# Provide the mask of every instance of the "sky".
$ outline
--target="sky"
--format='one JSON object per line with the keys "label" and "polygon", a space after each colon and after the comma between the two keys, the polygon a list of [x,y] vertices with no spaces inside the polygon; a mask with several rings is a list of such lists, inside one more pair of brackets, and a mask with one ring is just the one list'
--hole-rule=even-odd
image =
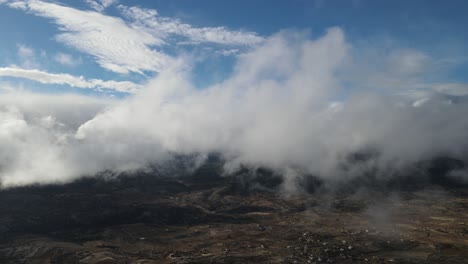
{"label": "sky", "polygon": [[[140,1],[106,0],[43,1],[39,0],[0,0],[0,187],[69,182],[80,177],[96,175],[104,171],[124,172],[141,170],[159,164],[165,164],[176,154],[199,156],[201,160],[212,152],[221,153],[226,160],[225,171],[230,172],[241,166],[265,166],[279,171],[286,179],[284,189],[295,190],[297,178],[305,174],[314,174],[326,179],[343,179],[355,177],[367,170],[378,171],[381,177],[390,177],[418,162],[444,155],[468,161],[468,121],[465,117],[468,110],[468,34],[465,28],[468,23],[466,1],[311,1]],[[358,166],[351,165],[348,156],[361,151],[373,153],[373,158]],[[468,171],[456,171],[452,176],[468,180]]]}
{"label": "sky", "polygon": [[140,86],[167,67],[173,67],[173,61],[182,56],[193,57],[188,66],[194,83],[200,89],[227,78],[232,71],[236,58],[270,36],[285,30],[303,31],[313,37],[324,33],[329,27],[338,26],[345,32],[347,40],[360,46],[373,47],[376,53],[387,53],[395,49],[406,49],[420,52],[444,65],[444,74],[431,82],[464,83],[468,82],[465,72],[468,67],[466,52],[468,34],[465,29],[467,4],[463,1],[451,1],[447,3],[439,1],[367,1],[363,0],[345,1],[256,1],[245,3],[234,1],[126,1],[122,0],[44,1],[2,1],[0,8],[0,31],[2,35],[0,50],[1,81],[24,89],[47,93],[73,93],[124,97],[138,90]]}

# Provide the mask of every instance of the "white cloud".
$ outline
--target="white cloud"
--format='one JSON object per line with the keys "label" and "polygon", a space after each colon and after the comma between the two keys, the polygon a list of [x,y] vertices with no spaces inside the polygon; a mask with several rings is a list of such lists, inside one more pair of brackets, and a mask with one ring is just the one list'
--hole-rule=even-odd
{"label": "white cloud", "polygon": [[79,88],[98,89],[104,88],[105,89],[109,89],[121,92],[132,93],[139,89],[139,85],[131,82],[125,81],[117,82],[119,81],[105,81],[97,79],[90,79],[88,80],[82,77],[77,77],[72,75],[66,74],[55,74],[37,70],[14,68],[0,68],[0,76],[6,76],[10,77],[23,78],[39,82],[45,84],[65,84],[70,86]]}
{"label": "white cloud", "polygon": [[[328,178],[353,175],[353,171],[340,172],[340,164],[345,163],[347,154],[376,147],[380,154],[375,161],[384,174],[390,170],[389,166],[396,170],[414,162],[444,153],[464,157],[468,141],[465,136],[468,129],[468,121],[461,121],[468,108],[466,103],[449,105],[437,100],[429,101],[416,107],[397,96],[359,91],[359,96],[352,96],[339,103],[331,101],[343,92],[341,82],[349,53],[349,48],[340,29],[332,29],[323,37],[313,41],[287,32],[270,38],[257,49],[240,57],[235,72],[228,80],[201,91],[193,88],[184,75],[179,72],[164,72],[132,99],[99,115],[79,128],[75,136],[87,144],[102,145],[106,153],[112,153],[115,146],[105,143],[110,137],[112,142],[121,142],[119,153],[133,153],[138,144],[132,144],[135,137],[146,140],[149,149],[158,149],[172,153],[207,153],[213,151],[224,153],[234,168],[240,163],[256,166],[267,166],[281,170],[301,170]],[[138,158],[128,156],[127,163],[132,164],[153,159],[141,151]],[[144,120],[152,120],[151,125]]]}
{"label": "white cloud", "polygon": [[468,84],[464,83],[439,83],[441,84],[436,84],[432,86],[434,90],[440,93],[441,93],[454,96],[467,96],[468,94]]}
{"label": "white cloud", "polygon": [[150,71],[159,71],[171,61],[170,57],[150,48],[152,46],[158,45],[161,41],[150,34],[127,25],[124,21],[118,18],[103,15],[103,14],[91,11],[84,11],[53,3],[47,2],[30,0],[25,2],[11,2],[10,7],[19,8],[36,15],[52,19],[58,25],[58,29],[62,32],[56,36],[57,40],[80,51],[94,56],[101,67],[119,73]]}
{"label": "white cloud", "polygon": [[18,45],[18,50],[17,54],[20,59],[20,65],[24,68],[32,69],[36,68],[35,69],[39,68],[39,64],[37,61],[35,53],[33,49],[25,45],[21,44]]}
{"label": "white cloud", "polygon": [[[242,55],[237,63],[235,73],[225,81],[203,90],[193,88],[187,78],[179,72],[163,72],[140,93],[124,103],[99,115],[79,128],[76,135],[85,144],[101,145],[105,153],[112,153],[115,147],[105,141],[120,142],[119,153],[128,153],[127,164],[136,164],[145,160],[152,162],[149,150],[159,149],[164,153],[196,153],[221,152],[228,158],[229,166],[236,167],[239,163],[257,166],[268,166],[282,171],[295,170],[304,171],[327,178],[348,177],[358,173],[365,165],[345,171],[340,170],[348,154],[370,148],[378,149],[379,155],[373,162],[379,169],[376,173],[388,173],[423,159],[428,159],[443,153],[460,158],[466,157],[468,122],[462,118],[468,110],[468,103],[447,104],[442,100],[431,100],[421,104],[411,101],[407,102],[398,96],[361,90],[338,103],[331,101],[342,94],[343,70],[349,69],[346,64],[351,52],[341,30],[335,28],[317,40],[306,40],[303,36],[285,33],[274,36],[252,52]],[[133,153],[138,145],[133,142],[134,137],[147,142],[148,151],[140,151],[136,159]],[[354,67],[359,67],[359,62],[355,61]],[[414,102],[420,107],[413,107]],[[117,159],[122,162],[120,154]]]}
{"label": "white cloud", "polygon": [[[145,71],[158,72],[167,67],[172,67],[173,58],[154,48],[157,47],[162,48],[164,44],[171,44],[175,41],[173,37],[183,37],[185,40],[179,42],[195,44],[200,43],[209,43],[221,45],[240,46],[250,46],[262,42],[263,38],[252,32],[229,30],[223,27],[202,27],[198,28],[171,18],[159,17],[156,10],[146,9],[135,7],[118,6],[124,15],[130,22],[114,17],[91,11],[85,11],[54,3],[34,0],[8,2],[10,7],[24,10],[36,15],[52,19],[57,26],[61,33],[56,36],[57,40],[80,51],[94,56],[98,64],[105,69],[119,73],[137,72],[141,74]],[[99,11],[115,2],[110,0],[102,1],[87,1]]]}
{"label": "white cloud", "polygon": [[80,58],[75,58],[69,54],[59,52],[54,56],[54,60],[62,65],[72,67],[78,66],[78,65],[82,64],[81,56]]}
{"label": "white cloud", "polygon": [[29,58],[34,57],[34,52],[31,48],[24,45],[18,45],[18,55],[22,58]]}
{"label": "white cloud", "polygon": [[239,53],[239,49],[222,49],[224,50],[217,51],[217,53],[222,55],[225,56],[231,56],[236,54]]}
{"label": "white cloud", "polygon": [[[23,103],[0,97],[0,181],[6,186],[36,183],[65,182],[84,175],[92,175],[104,170],[121,171],[141,169],[150,164],[164,162],[172,153],[183,154],[218,152],[224,154],[228,162],[227,169],[234,168],[240,164],[255,166],[265,166],[282,171],[294,190],[294,178],[304,171],[328,179],[352,177],[371,167],[377,177],[389,177],[405,166],[441,155],[446,155],[466,160],[468,148],[468,121],[465,117],[468,110],[468,100],[451,103],[433,98],[425,101],[405,100],[391,92],[401,91],[402,87],[396,85],[385,93],[367,90],[347,90],[348,71],[353,68],[366,69],[370,75],[375,72],[359,57],[353,57],[352,49],[340,28],[332,28],[323,36],[312,40],[303,34],[291,32],[283,32],[267,39],[252,50],[239,56],[233,74],[224,81],[203,89],[197,89],[191,84],[190,73],[171,69],[164,70],[134,96],[99,109],[65,99],[59,99],[36,102]],[[375,148],[377,154],[371,161],[355,166],[347,159],[350,154]],[[388,61],[382,61],[382,65],[374,65],[379,69],[388,68]],[[406,67],[408,72],[414,72],[415,67]],[[21,96],[21,101],[30,100],[28,96]],[[86,111],[86,116],[73,116]],[[389,70],[390,78],[395,77],[394,72]],[[351,93],[343,98],[344,91]]]}
{"label": "white cloud", "polygon": [[257,44],[263,41],[263,38],[252,32],[240,31],[231,31],[224,27],[204,27],[198,28],[182,22],[177,19],[173,19],[159,16],[156,10],[148,9],[137,7],[127,7],[122,5],[118,5],[124,15],[128,18],[134,21],[134,25],[150,33],[156,37],[163,39],[167,39],[171,35],[176,35],[186,37],[189,43],[198,43],[203,42],[227,45],[252,45]]}
{"label": "white cloud", "polygon": [[5,186],[20,185],[41,182],[64,182],[69,181],[78,175],[70,172],[77,171],[72,162],[68,161],[70,152],[69,148],[73,142],[73,133],[78,125],[93,117],[96,113],[113,104],[113,101],[73,95],[39,95],[21,92],[15,93],[3,93],[0,99],[0,145],[2,149],[0,153],[0,185]]}
{"label": "white cloud", "polygon": [[431,58],[427,55],[417,50],[405,49],[401,49],[392,52],[387,58],[388,62],[387,66],[390,70],[403,75],[411,75],[418,74],[425,71],[431,64]]}
{"label": "white cloud", "polygon": [[399,92],[398,90],[423,89],[427,89],[431,86],[428,82],[428,77],[436,72],[438,66],[435,60],[427,54],[415,49],[409,49],[397,46],[395,47],[390,47],[380,43],[374,44],[370,47],[368,42],[365,46],[360,46],[356,48],[351,48],[353,59],[359,61],[359,67],[356,67],[354,61],[349,61],[345,72],[347,81],[356,84],[357,89],[366,89],[376,91],[392,90]]}
{"label": "white cloud", "polygon": [[110,6],[118,2],[118,0],[85,0],[86,3],[92,8],[96,10],[97,11],[101,12],[103,11]]}

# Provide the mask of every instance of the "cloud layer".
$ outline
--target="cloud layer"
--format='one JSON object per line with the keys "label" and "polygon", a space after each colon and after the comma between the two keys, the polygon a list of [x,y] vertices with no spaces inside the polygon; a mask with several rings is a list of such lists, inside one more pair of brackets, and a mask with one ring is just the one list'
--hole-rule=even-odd
{"label": "cloud layer", "polygon": [[13,92],[9,94],[2,94],[0,101],[0,145],[2,149],[0,153],[1,182],[3,186],[37,183],[45,183],[70,181],[72,176],[76,176],[79,169],[68,158],[73,137],[75,130],[79,125],[93,117],[96,113],[111,105],[112,102],[85,97],[68,95],[52,96]]}
{"label": "cloud layer", "polygon": [[[89,101],[82,99],[71,100],[69,106],[63,108],[64,101],[52,97],[23,103],[13,98],[2,97],[0,148],[0,177],[3,187],[34,183],[64,182],[86,175],[92,175],[105,170],[120,171],[137,170],[154,163],[162,163],[174,153],[185,154],[219,152],[226,157],[228,171],[241,165],[266,166],[281,171],[290,177],[300,172],[312,173],[326,179],[346,178],[356,176],[362,168],[342,169],[350,154],[365,150],[371,150],[379,154],[370,162],[382,172],[397,170],[415,162],[444,154],[466,160],[468,145],[468,120],[464,118],[468,110],[468,100],[464,97],[453,98],[429,87],[428,92],[413,98],[402,94],[403,88],[396,82],[391,93],[380,90],[359,89],[347,90],[350,82],[359,87],[358,79],[348,77],[354,76],[356,68],[367,69],[364,62],[354,55],[355,48],[347,42],[342,29],[332,28],[323,36],[312,40],[303,33],[283,32],[268,38],[253,50],[240,56],[232,75],[224,81],[201,90],[194,88],[190,81],[190,72],[179,68],[166,69],[132,97],[116,103]],[[401,53],[378,66],[383,69],[380,73],[382,82],[394,76],[407,77],[405,85],[426,70],[413,63],[425,58]],[[379,81],[374,75],[371,80],[362,78],[362,87]],[[77,112],[86,114],[75,116]]]}

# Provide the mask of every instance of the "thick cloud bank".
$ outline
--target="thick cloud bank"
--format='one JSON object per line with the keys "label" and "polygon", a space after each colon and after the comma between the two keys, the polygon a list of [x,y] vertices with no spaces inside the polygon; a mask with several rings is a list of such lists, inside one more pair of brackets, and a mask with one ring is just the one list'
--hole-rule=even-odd
{"label": "thick cloud bank", "polygon": [[[222,153],[227,161],[226,169],[235,169],[240,165],[269,167],[290,175],[298,172],[311,173],[323,178],[351,177],[359,172],[360,167],[344,169],[350,155],[361,151],[373,153],[373,158],[366,162],[382,171],[397,170],[415,162],[445,155],[465,160],[468,144],[468,104],[464,97],[432,92],[431,87],[419,93],[412,93],[400,88],[421,75],[428,59],[417,52],[399,51],[386,58],[378,72],[371,68],[361,67],[353,47],[346,42],[343,31],[334,27],[319,39],[311,40],[301,33],[283,32],[271,37],[250,52],[240,56],[231,77],[222,82],[203,89],[195,89],[190,83],[190,73],[177,66],[162,72],[140,92],[132,97],[118,102],[111,102],[94,99],[57,96],[44,97],[28,95],[3,97],[0,118],[0,177],[3,187],[35,183],[66,182],[81,176],[95,174],[106,170],[117,171],[137,170],[154,163],[163,162],[173,154],[204,154],[214,152]],[[381,79],[381,85],[373,90],[365,87],[378,84]]]}

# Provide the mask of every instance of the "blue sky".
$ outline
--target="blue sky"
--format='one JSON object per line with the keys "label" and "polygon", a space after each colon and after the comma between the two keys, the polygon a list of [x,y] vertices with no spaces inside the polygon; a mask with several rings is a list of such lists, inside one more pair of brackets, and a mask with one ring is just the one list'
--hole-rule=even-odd
{"label": "blue sky", "polygon": [[[468,34],[465,28],[468,23],[466,1],[367,1],[363,0],[345,1],[221,1],[136,1],[114,0],[52,1],[26,1],[0,0],[0,32],[2,40],[0,44],[0,83],[13,89],[26,89],[42,93],[77,93],[93,95],[112,95],[125,96],[135,92],[147,81],[172,65],[173,60],[181,56],[190,57],[193,84],[201,88],[228,78],[238,57],[261,43],[265,39],[283,30],[305,31],[312,38],[322,35],[328,28],[338,26],[344,31],[347,40],[355,49],[355,57],[367,57],[371,54],[389,54],[396,50],[409,50],[419,56],[431,58],[431,64],[445,66],[434,67],[418,78],[431,83],[455,83],[464,90],[468,79],[466,74],[468,67]],[[376,63],[374,57],[369,64]]]}

